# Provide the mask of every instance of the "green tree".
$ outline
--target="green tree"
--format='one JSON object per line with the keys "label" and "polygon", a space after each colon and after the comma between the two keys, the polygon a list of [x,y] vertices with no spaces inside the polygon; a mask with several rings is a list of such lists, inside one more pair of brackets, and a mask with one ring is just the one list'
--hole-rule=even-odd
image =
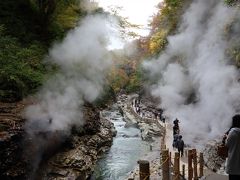
{"label": "green tree", "polygon": [[34,92],[35,89],[41,85],[44,78],[44,73],[46,70],[44,65],[41,60],[45,51],[42,47],[36,44],[30,46],[26,48],[22,48],[20,44],[17,39],[9,36],[1,36],[0,39],[0,100],[5,101],[13,101],[21,99],[28,94]]}

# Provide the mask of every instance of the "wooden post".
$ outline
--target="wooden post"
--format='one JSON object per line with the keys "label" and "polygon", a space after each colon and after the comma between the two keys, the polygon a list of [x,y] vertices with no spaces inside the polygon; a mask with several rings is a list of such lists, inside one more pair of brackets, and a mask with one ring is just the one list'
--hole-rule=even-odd
{"label": "wooden post", "polygon": [[180,170],[180,166],[179,168],[180,164],[180,154],[177,152],[175,152],[174,163],[174,174],[173,179],[176,180],[180,180],[180,171],[179,173]]}
{"label": "wooden post", "polygon": [[185,178],[185,164],[183,164],[182,167],[182,176],[184,180]]}
{"label": "wooden post", "polygon": [[203,154],[201,151],[199,159],[200,164],[199,169],[200,174],[198,175],[201,177],[203,177],[203,173],[204,161]]}
{"label": "wooden post", "polygon": [[144,160],[140,160],[138,161],[139,167],[139,174],[140,180],[149,180],[150,178],[150,170],[149,161]]}
{"label": "wooden post", "polygon": [[188,151],[186,150],[184,150],[185,154],[185,157],[188,157]]}
{"label": "wooden post", "polygon": [[188,150],[188,180],[192,180],[193,176],[192,160],[192,150]]}
{"label": "wooden post", "polygon": [[162,151],[164,148],[164,140],[162,136],[161,141],[161,147],[160,147]]}
{"label": "wooden post", "polygon": [[162,180],[169,180],[170,176],[169,165],[169,151],[167,150],[163,150],[162,153],[162,164],[163,162],[162,167],[162,178],[163,176]]}
{"label": "wooden post", "polygon": [[171,167],[172,160],[171,162],[172,156],[171,152],[169,152],[169,153],[169,164]]}
{"label": "wooden post", "polygon": [[198,180],[197,164],[197,153],[196,149],[192,149],[193,159],[194,173],[194,180]]}

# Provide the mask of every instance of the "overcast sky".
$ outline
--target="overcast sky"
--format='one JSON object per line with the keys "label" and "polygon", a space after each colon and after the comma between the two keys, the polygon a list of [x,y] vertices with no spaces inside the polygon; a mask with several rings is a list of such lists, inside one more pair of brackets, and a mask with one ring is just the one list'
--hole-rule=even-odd
{"label": "overcast sky", "polygon": [[105,10],[109,11],[111,8],[116,7],[121,7],[123,8],[119,11],[119,15],[123,16],[128,18],[130,22],[135,24],[142,25],[143,27],[143,30],[139,31],[136,32],[141,34],[139,35],[147,35],[148,31],[144,30],[145,29],[146,29],[148,24],[149,24],[152,15],[157,12],[156,9],[157,11],[156,6],[163,0],[94,0],[94,1],[99,3],[99,6],[104,8]]}

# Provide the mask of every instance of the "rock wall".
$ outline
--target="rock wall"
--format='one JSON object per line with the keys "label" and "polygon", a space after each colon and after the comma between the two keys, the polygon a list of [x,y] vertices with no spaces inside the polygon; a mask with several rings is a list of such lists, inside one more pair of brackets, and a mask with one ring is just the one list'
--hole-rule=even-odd
{"label": "rock wall", "polygon": [[0,155],[1,159],[0,164],[0,179],[26,179],[27,165],[25,161],[23,159],[23,148],[22,141],[24,134],[22,127],[24,123],[24,119],[22,118],[21,113],[25,106],[26,102],[12,103],[1,103],[0,101]]}
{"label": "rock wall", "polygon": [[99,111],[89,104],[86,104],[83,109],[86,124],[81,128],[73,128],[71,135],[66,137],[61,135],[61,133],[57,133],[57,139],[64,137],[64,139],[59,145],[52,143],[51,148],[55,147],[54,151],[43,153],[49,155],[45,157],[40,157],[40,162],[36,172],[32,173],[32,157],[31,148],[27,147],[24,140],[26,135],[23,130],[24,120],[21,115],[21,113],[25,105],[21,102],[19,108],[19,103],[9,104],[0,104],[0,117],[2,117],[0,123],[0,155],[1,159],[0,164],[0,179],[13,179],[17,180],[28,179],[79,179],[83,180],[90,175],[98,158],[100,157],[102,153],[108,150],[111,146],[114,134],[114,127],[112,123],[104,119],[100,119],[99,115]]}
{"label": "rock wall", "polygon": [[81,179],[85,179],[91,174],[96,163],[99,157],[111,147],[113,136],[113,132],[110,130],[114,127],[109,121],[104,119],[100,119],[99,122],[95,122],[100,124],[99,130],[95,134],[91,135],[86,135],[80,136],[76,135],[72,135],[72,137],[68,139],[66,147],[60,152],[53,156],[48,162],[44,169],[43,177],[47,179]]}

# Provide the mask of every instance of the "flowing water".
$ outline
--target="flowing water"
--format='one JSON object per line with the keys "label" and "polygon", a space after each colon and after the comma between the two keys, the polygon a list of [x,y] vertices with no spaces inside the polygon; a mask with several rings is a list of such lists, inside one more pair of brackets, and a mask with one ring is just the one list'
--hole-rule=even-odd
{"label": "flowing water", "polygon": [[141,140],[140,131],[135,127],[125,127],[126,123],[123,119],[122,115],[116,110],[112,111],[105,111],[101,114],[105,117],[109,119],[113,122],[115,127],[117,131],[117,135],[113,138],[113,143],[110,150],[105,154],[103,156],[98,162],[96,166],[93,174],[90,180],[124,180],[127,174],[137,166],[137,161],[145,154],[150,151],[150,143]]}

